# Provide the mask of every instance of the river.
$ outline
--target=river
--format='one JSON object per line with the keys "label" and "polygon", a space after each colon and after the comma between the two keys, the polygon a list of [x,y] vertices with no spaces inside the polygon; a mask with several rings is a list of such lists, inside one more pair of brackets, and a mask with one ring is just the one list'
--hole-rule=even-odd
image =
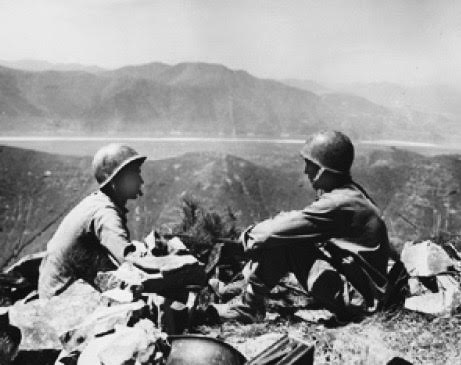
{"label": "river", "polygon": [[[123,138],[111,137],[28,137],[16,136],[18,137],[0,137],[0,144],[60,154],[82,156],[91,156],[102,145],[113,142],[127,143],[137,149],[140,153],[145,154],[151,159],[161,159],[175,156],[189,152],[208,151],[234,154],[243,157],[248,154],[260,153],[268,148],[278,148],[297,151],[303,143],[303,139],[275,139],[253,138],[211,138],[189,137],[129,137]],[[381,140],[377,141],[361,141],[357,143],[359,151],[362,150],[389,148],[401,148],[427,155],[448,154],[461,154],[461,145],[457,146],[452,145],[448,146],[426,143],[390,140]]]}

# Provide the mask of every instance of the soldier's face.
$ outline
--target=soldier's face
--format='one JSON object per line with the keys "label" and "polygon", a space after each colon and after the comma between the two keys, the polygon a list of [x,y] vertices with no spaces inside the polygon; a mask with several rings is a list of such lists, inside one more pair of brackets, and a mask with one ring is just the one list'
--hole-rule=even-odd
{"label": "soldier's face", "polygon": [[304,175],[305,173],[312,184],[318,172],[319,168],[316,164],[309,160],[305,159],[305,162]]}
{"label": "soldier's face", "polygon": [[124,198],[129,199],[135,199],[139,196],[143,196],[142,190],[142,186],[144,182],[141,175],[141,165],[137,164],[130,164],[123,169],[116,177],[117,190]]}

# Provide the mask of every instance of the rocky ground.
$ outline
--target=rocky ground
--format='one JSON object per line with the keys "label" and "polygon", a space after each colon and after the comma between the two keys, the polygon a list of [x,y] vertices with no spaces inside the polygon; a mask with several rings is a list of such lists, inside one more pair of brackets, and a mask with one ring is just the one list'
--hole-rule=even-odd
{"label": "rocky ground", "polygon": [[[314,356],[315,364],[388,364],[392,359],[399,358],[414,364],[459,364],[461,360],[461,333],[459,329],[461,318],[460,310],[437,316],[420,314],[403,309],[378,313],[360,322],[332,328],[321,320],[331,315],[327,311],[316,309],[315,305],[289,275],[271,293],[267,301],[268,313],[265,320],[251,325],[243,325],[235,323],[224,323],[217,325],[197,325],[185,330],[190,334],[201,334],[224,341],[239,350],[247,359],[251,359],[287,334],[315,348]],[[141,319],[146,318],[154,322],[158,317],[153,306],[147,302],[129,297],[124,305],[125,298],[116,292],[115,298],[124,299],[116,304],[107,293],[103,296],[86,284],[75,284],[61,295],[50,300],[34,299],[28,302],[18,301],[9,310],[10,322],[21,329],[22,337],[19,354],[14,364],[52,364],[61,349],[80,350],[86,347],[98,349],[100,345],[108,346],[104,353],[125,356],[126,346],[120,351],[111,350],[113,343],[102,343],[100,339],[111,335],[117,344],[125,332],[134,332],[128,343],[135,348],[146,339],[142,332],[154,328],[152,323],[139,329],[132,326]],[[157,334],[144,344],[146,351],[156,347]],[[203,301],[221,300],[212,294]],[[91,359],[96,355],[87,351],[84,356]],[[238,292],[239,286],[234,284],[233,295]],[[164,364],[161,362],[140,362],[144,364]]]}
{"label": "rocky ground", "polygon": [[[439,317],[420,314],[400,309],[394,312],[380,313],[366,319],[360,323],[354,323],[341,327],[329,328],[322,324],[304,321],[295,315],[281,315],[271,311],[265,320],[251,325],[243,325],[235,323],[227,323],[211,326],[201,326],[194,329],[190,333],[197,333],[222,340],[232,345],[250,360],[286,334],[298,338],[315,347],[314,364],[386,364],[395,357],[400,357],[414,364],[459,364],[461,360],[461,333],[459,329],[461,322],[461,316]],[[13,321],[20,326],[23,332],[23,341],[20,347],[21,351],[15,364],[28,364],[32,355],[36,364],[51,364],[62,346],[56,334],[69,324],[81,328],[85,318],[90,316],[87,309],[94,309],[100,301],[94,292],[89,291],[82,294],[70,291],[66,299],[55,299],[51,306],[43,307],[38,301],[33,305],[17,304],[12,312]],[[27,323],[26,318],[34,318],[33,322]],[[117,316],[118,323],[125,318]],[[100,320],[104,327],[108,323]],[[45,315],[38,318],[40,313]]]}
{"label": "rocky ground", "polygon": [[249,358],[254,356],[286,333],[299,337],[315,346],[315,364],[385,364],[395,357],[400,357],[414,364],[461,364],[461,334],[459,330],[461,323],[461,316],[455,316],[447,318],[438,318],[419,314],[402,310],[392,313],[381,313],[367,319],[361,323],[351,324],[338,328],[327,328],[322,325],[293,320],[279,318],[251,325],[243,325],[227,324],[215,327],[202,328],[203,333],[219,337],[234,346]]}

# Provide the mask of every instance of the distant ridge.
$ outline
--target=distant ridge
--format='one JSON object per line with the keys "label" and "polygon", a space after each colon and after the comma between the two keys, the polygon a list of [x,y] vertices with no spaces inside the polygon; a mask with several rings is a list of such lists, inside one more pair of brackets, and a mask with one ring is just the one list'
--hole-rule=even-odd
{"label": "distant ridge", "polygon": [[29,59],[24,59],[12,61],[0,60],[0,65],[10,68],[28,71],[80,71],[92,73],[102,72],[104,69],[98,66],[91,65],[83,65],[76,63],[54,63],[46,61],[37,60]]}
{"label": "distant ridge", "polygon": [[459,133],[459,127],[448,119],[437,115],[397,111],[349,94],[317,94],[273,80],[257,78],[242,70],[232,70],[222,65],[202,63],[182,63],[175,65],[160,63],[151,63],[142,65],[123,67],[119,69],[94,73],[79,71],[48,71],[32,72],[0,67],[0,121],[4,135],[30,135],[33,130],[45,135],[111,135],[116,136],[145,135],[156,136],[160,135],[247,136],[298,138],[314,130],[329,128],[340,129],[357,139],[403,139],[428,142],[440,142]]}
{"label": "distant ridge", "polygon": [[426,113],[435,113],[448,116],[457,120],[461,119],[461,106],[459,102],[461,98],[461,88],[440,84],[408,87],[392,83],[380,82],[373,83],[358,83],[338,85],[336,89],[363,97],[373,102],[392,108],[411,109],[420,111]]}

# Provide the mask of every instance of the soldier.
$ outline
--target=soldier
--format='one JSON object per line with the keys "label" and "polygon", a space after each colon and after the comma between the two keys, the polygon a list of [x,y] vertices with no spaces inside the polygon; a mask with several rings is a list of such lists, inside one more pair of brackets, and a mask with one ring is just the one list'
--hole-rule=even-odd
{"label": "soldier", "polygon": [[317,194],[317,200],[302,210],[286,212],[252,226],[242,234],[242,241],[252,260],[244,294],[232,303],[214,305],[222,320],[236,320],[249,323],[265,317],[264,297],[289,272],[294,273],[300,284],[325,308],[335,314],[337,322],[343,323],[376,311],[382,303],[387,286],[387,265],[391,251],[386,227],[374,202],[364,190],[352,180],[350,172],[354,157],[354,148],[349,138],[342,133],[333,131],[315,133],[309,137],[301,151],[305,164],[304,172]]}
{"label": "soldier", "polygon": [[[165,263],[170,266],[193,265],[198,262],[191,255],[177,256],[173,259],[166,257],[157,257],[150,255],[141,256],[136,254],[136,246],[131,242],[126,219],[127,210],[126,205],[128,200],[137,198],[142,195],[143,180],[141,176],[141,167],[146,157],[139,154],[131,147],[119,144],[110,144],[100,149],[95,155],[92,164],[95,177],[99,185],[99,189],[85,198],[68,213],[47,245],[47,253],[41,264],[39,279],[39,297],[48,298],[61,293],[79,278],[94,286],[97,272],[113,270],[125,261],[130,261],[136,266],[147,271],[154,272],[159,270],[161,265]],[[201,284],[206,279],[201,267],[197,272],[195,278],[190,278],[192,283]]]}

